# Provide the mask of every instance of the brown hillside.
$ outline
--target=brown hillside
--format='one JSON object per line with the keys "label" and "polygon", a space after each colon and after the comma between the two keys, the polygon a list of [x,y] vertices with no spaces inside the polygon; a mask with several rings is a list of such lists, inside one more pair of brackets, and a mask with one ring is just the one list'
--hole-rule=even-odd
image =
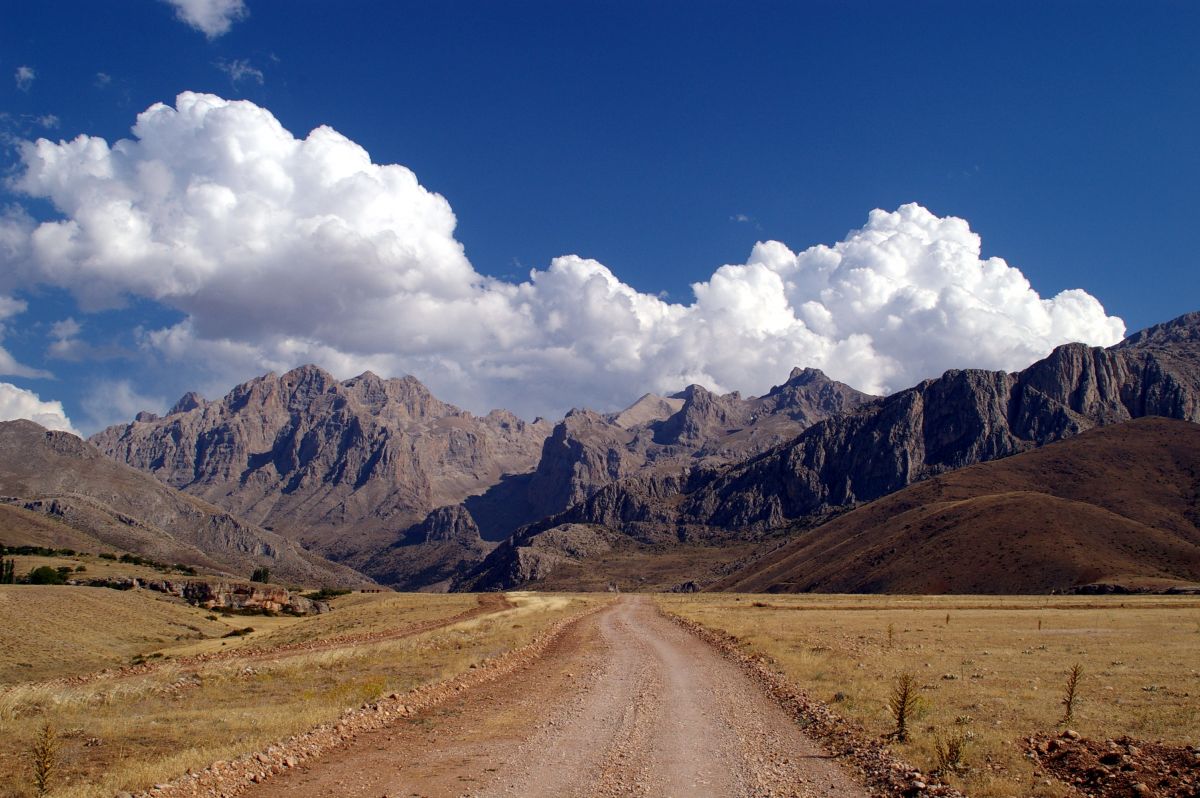
{"label": "brown hillside", "polygon": [[[31,421],[0,422],[0,503],[20,510],[33,511],[76,530],[86,538],[77,542],[63,539],[63,546],[91,551],[105,549],[136,553],[161,562],[189,564],[206,570],[246,576],[256,567],[267,567],[280,581],[304,585],[358,585],[368,581],[358,573],[324,559],[271,532],[246,523],[194,497],[183,494],[130,467],[110,461],[93,446],[68,433],[48,431]],[[32,526],[27,515],[8,512],[0,518],[0,542],[16,546],[23,536],[61,536],[65,533],[48,526]],[[103,546],[87,542],[89,537]]]}
{"label": "brown hillside", "polygon": [[43,514],[6,504],[0,504],[0,544],[10,546],[36,546],[50,548],[66,548],[90,552],[112,551],[113,547],[86,533],[69,526]]}
{"label": "brown hillside", "polygon": [[1152,417],[1095,429],[1043,448],[939,476],[868,504],[811,531],[715,585],[713,589],[754,592],[1041,593],[1098,583],[1161,588],[1200,581],[1200,425]]}

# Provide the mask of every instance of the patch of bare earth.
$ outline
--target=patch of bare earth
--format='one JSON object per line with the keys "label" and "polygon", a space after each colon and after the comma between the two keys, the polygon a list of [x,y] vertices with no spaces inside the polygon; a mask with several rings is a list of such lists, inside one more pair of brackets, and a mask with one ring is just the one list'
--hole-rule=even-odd
{"label": "patch of bare earth", "polygon": [[565,625],[544,644],[539,656],[528,656],[502,676],[453,690],[438,701],[333,742],[322,754],[261,775],[255,784],[242,772],[235,782],[188,794],[239,794],[256,798],[332,796],[475,796],[479,798],[559,796],[747,797],[820,796],[862,798],[871,795],[801,729],[794,716],[710,645],[661,615],[648,598],[628,597]]}
{"label": "patch of bare earth", "polygon": [[1090,798],[1195,798],[1200,795],[1200,748],[1191,746],[1172,746],[1124,737],[1114,740],[1095,740],[1083,738],[1073,731],[1065,731],[1060,736],[1042,735],[1027,739],[1027,749],[1036,759],[1045,773],[1069,785]]}

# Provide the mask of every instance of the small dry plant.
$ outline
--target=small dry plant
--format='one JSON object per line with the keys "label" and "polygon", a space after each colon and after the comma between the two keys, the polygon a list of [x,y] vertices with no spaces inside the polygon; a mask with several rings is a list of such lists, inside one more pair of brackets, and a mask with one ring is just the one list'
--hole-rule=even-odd
{"label": "small dry plant", "polygon": [[1076,663],[1067,671],[1067,677],[1061,702],[1064,708],[1064,715],[1060,723],[1066,725],[1072,723],[1075,708],[1078,698],[1078,691],[1083,672],[1082,664]]}
{"label": "small dry plant", "polygon": [[966,751],[970,738],[968,734],[963,732],[952,732],[944,738],[940,735],[935,735],[934,742],[934,749],[937,766],[937,770],[942,773],[961,772],[967,769],[965,758]]}
{"label": "small dry plant", "polygon": [[907,739],[908,723],[916,712],[919,700],[917,683],[915,677],[909,673],[903,673],[897,678],[888,701],[888,706],[896,725],[892,735],[896,740],[902,742]]}
{"label": "small dry plant", "polygon": [[894,624],[889,623],[887,627],[887,633],[888,647],[893,649],[895,640],[895,629]]}
{"label": "small dry plant", "polygon": [[36,796],[44,796],[49,793],[58,768],[60,743],[57,733],[51,724],[47,721],[42,726],[29,749],[28,756],[32,773],[32,780]]}

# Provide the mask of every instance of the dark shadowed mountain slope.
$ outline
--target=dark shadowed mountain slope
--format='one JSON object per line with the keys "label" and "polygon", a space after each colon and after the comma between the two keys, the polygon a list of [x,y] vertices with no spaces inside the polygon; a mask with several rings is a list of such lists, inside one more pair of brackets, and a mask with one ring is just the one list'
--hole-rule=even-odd
{"label": "dark shadowed mountain slope", "polygon": [[751,592],[1034,593],[1070,590],[1093,584],[1165,588],[1174,584],[1200,582],[1200,426],[1163,418],[1146,418],[1087,431],[1078,436],[1002,460],[972,466],[913,485],[803,533],[778,550],[716,584],[712,588]]}
{"label": "dark shadowed mountain slope", "polygon": [[150,476],[106,458],[95,447],[70,434],[46,430],[30,421],[0,422],[0,502],[48,516],[118,550],[136,553],[163,562],[188,564],[244,577],[260,566],[267,567],[278,581],[297,584],[353,586],[368,583],[360,574],[322,558],[273,533],[245,523],[212,505],[169,488]]}

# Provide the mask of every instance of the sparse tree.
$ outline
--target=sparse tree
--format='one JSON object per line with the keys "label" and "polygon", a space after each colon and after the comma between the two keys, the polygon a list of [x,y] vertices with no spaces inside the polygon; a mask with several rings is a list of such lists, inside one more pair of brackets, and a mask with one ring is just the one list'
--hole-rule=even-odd
{"label": "sparse tree", "polygon": [[910,673],[903,673],[897,678],[887,704],[895,722],[895,728],[893,735],[897,741],[904,742],[907,738],[908,723],[916,711],[919,699],[916,678]]}
{"label": "sparse tree", "polygon": [[15,560],[11,559],[0,559],[0,584],[15,584]]}
{"label": "sparse tree", "polygon": [[1078,691],[1083,672],[1082,665],[1076,662],[1067,673],[1067,677],[1061,702],[1064,707],[1064,715],[1060,723],[1066,725],[1072,722],[1075,708],[1078,698]]}
{"label": "sparse tree", "polygon": [[269,569],[264,566],[255,569],[251,576],[251,581],[254,582],[265,583],[269,582],[270,574]]}

